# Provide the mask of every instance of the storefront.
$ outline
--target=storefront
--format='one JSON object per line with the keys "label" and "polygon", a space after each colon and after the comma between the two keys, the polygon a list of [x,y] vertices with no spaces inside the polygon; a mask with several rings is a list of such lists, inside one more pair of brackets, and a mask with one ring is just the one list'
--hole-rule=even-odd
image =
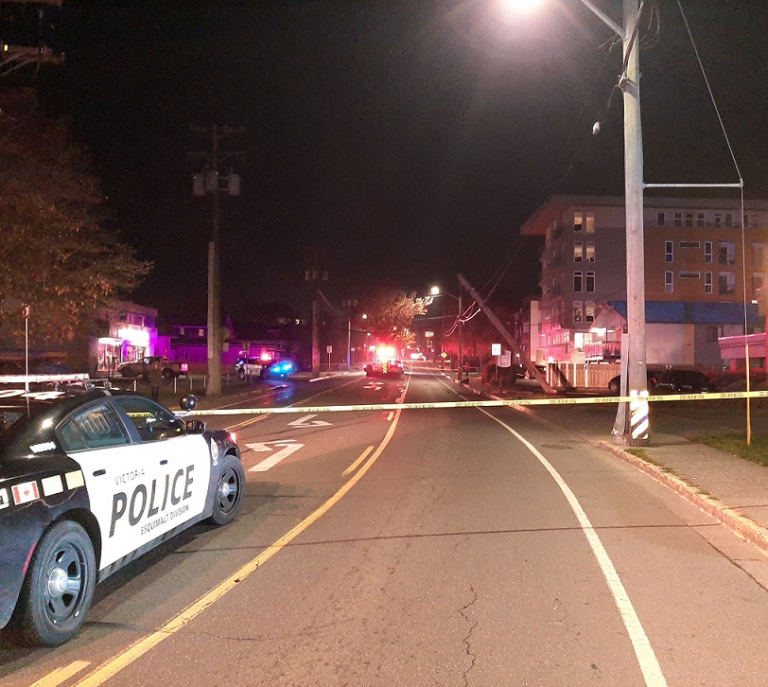
{"label": "storefront", "polygon": [[91,343],[91,354],[96,364],[96,372],[109,375],[113,374],[121,363],[138,361],[147,356],[156,354],[154,350],[158,334],[155,326],[157,311],[153,309],[131,303],[115,301],[101,311],[99,319],[103,322],[103,333],[109,335],[100,337]]}

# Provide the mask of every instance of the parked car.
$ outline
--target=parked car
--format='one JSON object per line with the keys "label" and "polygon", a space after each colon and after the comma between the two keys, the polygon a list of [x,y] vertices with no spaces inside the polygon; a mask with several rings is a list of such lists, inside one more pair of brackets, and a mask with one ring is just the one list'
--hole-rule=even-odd
{"label": "parked car", "polygon": [[716,385],[703,373],[697,370],[669,370],[660,373],[656,380],[655,391],[659,393],[663,392],[680,394],[683,393],[711,393],[717,391]]}
{"label": "parked car", "polygon": [[130,378],[140,377],[144,379],[148,379],[151,366],[154,362],[159,361],[162,367],[162,374],[164,379],[173,379],[179,376],[183,376],[187,375],[188,369],[188,364],[183,362],[170,361],[165,359],[160,356],[146,356],[142,360],[122,363],[118,366],[117,370],[123,377]]}
{"label": "parked car", "polygon": [[[653,393],[657,384],[657,377],[659,373],[657,371],[647,370],[647,388],[649,392]],[[609,390],[613,393],[619,393],[621,384],[621,375],[617,375],[610,380],[608,384]]]}
{"label": "parked car", "polygon": [[[245,477],[235,436],[225,430],[208,430],[204,422],[183,419],[153,400],[131,392],[90,387],[84,374],[64,388],[40,385],[40,377],[29,378],[30,390],[3,387],[3,403],[0,409],[0,540],[6,544],[0,548],[0,629],[10,623],[23,643],[56,647],[70,638],[83,626],[97,583],[169,538],[205,519],[216,525],[226,525],[236,517],[242,505]],[[194,409],[195,397],[182,398],[184,409]],[[56,376],[57,385],[63,383],[61,374]]]}

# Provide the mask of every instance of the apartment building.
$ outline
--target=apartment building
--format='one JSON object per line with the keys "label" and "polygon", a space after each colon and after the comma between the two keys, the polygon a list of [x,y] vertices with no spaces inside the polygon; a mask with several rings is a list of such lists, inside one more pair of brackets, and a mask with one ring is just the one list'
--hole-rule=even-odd
{"label": "apartment building", "polygon": [[[747,201],[743,219],[740,202],[731,200],[682,198],[645,198],[644,219],[647,358],[650,365],[688,365],[713,368],[722,364],[717,338],[764,331],[766,297],[768,293],[768,201]],[[626,330],[625,210],[623,197],[554,196],[525,222],[520,233],[546,237],[541,256],[541,286],[540,319],[535,359],[539,362],[577,362],[615,360],[621,356],[621,332]]]}

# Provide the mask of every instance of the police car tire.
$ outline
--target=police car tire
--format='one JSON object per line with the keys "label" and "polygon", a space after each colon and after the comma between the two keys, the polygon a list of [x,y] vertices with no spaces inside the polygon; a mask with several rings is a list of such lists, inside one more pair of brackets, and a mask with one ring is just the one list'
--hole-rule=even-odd
{"label": "police car tire", "polygon": [[174,370],[170,368],[165,368],[162,372],[162,376],[165,380],[169,380],[174,379],[176,375],[175,374]]}
{"label": "police car tire", "polygon": [[245,485],[245,476],[241,461],[229,453],[222,462],[219,477],[214,495],[212,512],[210,519],[213,524],[220,526],[228,524],[234,520],[240,510],[243,500]]}
{"label": "police car tire", "polygon": [[[96,563],[92,543],[82,526],[72,521],[61,521],[50,528],[41,539],[34,554],[19,600],[17,626],[22,642],[31,646],[59,646],[71,638],[83,625],[93,597],[96,580]],[[62,593],[56,600],[51,598],[49,584],[55,570],[62,571],[61,560],[68,561],[65,572],[72,578],[80,579],[80,585],[75,594]]]}

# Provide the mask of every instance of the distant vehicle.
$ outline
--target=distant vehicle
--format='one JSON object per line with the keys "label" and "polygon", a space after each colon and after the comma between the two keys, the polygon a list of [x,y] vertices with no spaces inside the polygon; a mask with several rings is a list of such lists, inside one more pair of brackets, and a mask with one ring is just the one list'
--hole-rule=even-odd
{"label": "distant vehicle", "polygon": [[412,361],[425,361],[426,357],[422,351],[418,348],[407,348],[405,357]]}
{"label": "distant vehicle", "polygon": [[160,356],[147,356],[138,361],[120,363],[116,371],[126,378],[135,378],[140,377],[146,380],[149,376],[149,372],[152,364],[157,361],[161,362],[163,379],[173,379],[179,376],[186,376],[188,372],[188,364],[183,362],[170,361]]}
{"label": "distant vehicle", "polygon": [[367,363],[364,368],[367,376],[372,377],[395,377],[402,378],[405,372],[402,361],[397,356],[397,349],[391,345],[381,345],[375,350],[373,362]]}
{"label": "distant vehicle", "polygon": [[235,370],[237,375],[240,379],[251,378],[261,378],[261,379],[285,377],[297,370],[297,365],[293,360],[287,359],[276,360],[271,357],[265,359],[261,357],[241,357],[235,364]]}
{"label": "distant vehicle", "polygon": [[[125,565],[203,519],[221,527],[235,519],[242,504],[246,479],[234,435],[226,430],[209,430],[202,421],[184,420],[156,402],[138,394],[90,386],[86,375],[70,375],[70,383],[61,379],[64,375],[50,376],[43,385],[39,376],[17,376],[14,389],[3,385],[3,403],[0,409],[0,542],[0,629],[10,623],[20,640],[29,645],[58,646],[76,634],[84,622],[93,598],[95,585]],[[180,404],[184,410],[194,410],[195,398],[187,395]]]}

